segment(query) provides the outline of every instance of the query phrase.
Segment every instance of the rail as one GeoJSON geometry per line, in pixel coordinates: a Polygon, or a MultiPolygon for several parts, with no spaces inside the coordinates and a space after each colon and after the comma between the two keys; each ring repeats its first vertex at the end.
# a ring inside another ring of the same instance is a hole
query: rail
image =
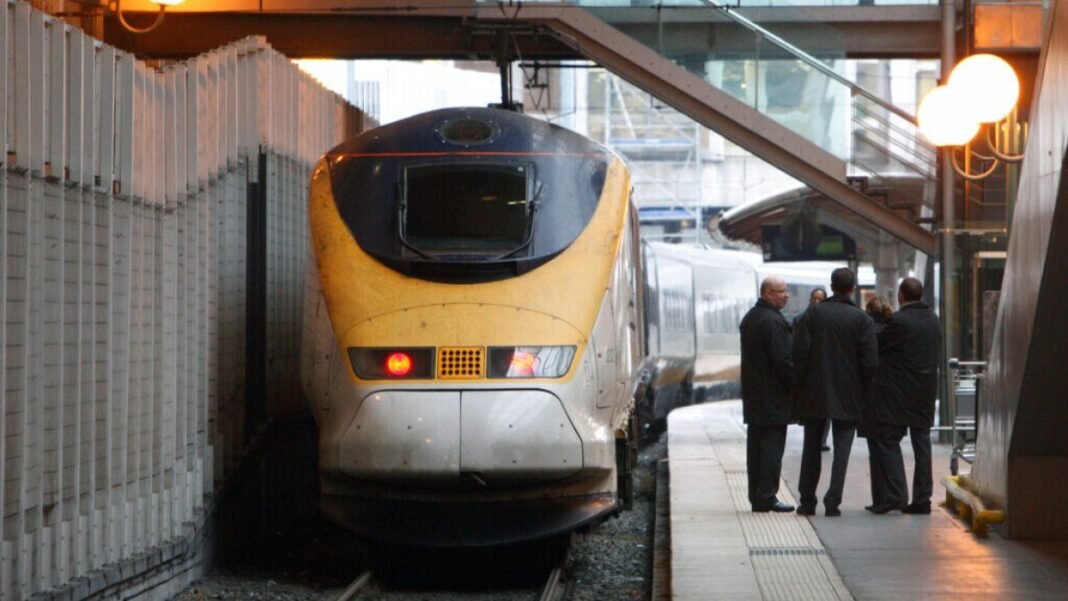
{"type": "Polygon", "coordinates": [[[337,600],[338,601],[350,601],[362,588],[368,584],[372,576],[372,571],[366,571],[362,573],[351,583],[337,600]]]}
{"type": "MultiPolygon", "coordinates": [[[[846,88],[852,101],[852,128],[853,138],[851,150],[845,158],[851,166],[852,175],[864,174],[870,179],[888,183],[891,175],[902,175],[897,170],[928,180],[935,181],[937,173],[936,149],[920,136],[916,116],[849,79],[821,60],[737,12],[734,7],[721,4],[713,0],[699,0],[700,3],[716,10],[731,21],[772,44],[830,80],[846,88]],[[858,147],[863,145],[874,151],[875,157],[865,157],[858,147]]],[[[935,200],[933,192],[925,192],[920,200],[923,205],[933,207],[935,200]]]]}
{"type": "Polygon", "coordinates": [[[539,601],[556,601],[558,591],[564,572],[566,559],[559,565],[552,569],[543,588],[539,597],[539,601]]]}
{"type": "Polygon", "coordinates": [[[830,78],[848,87],[853,95],[865,97],[878,105],[912,123],[918,125],[916,117],[853,82],[805,51],[780,37],[740,14],[731,10],[733,7],[722,5],[712,0],[698,0],[702,3],[721,12],[725,16],[774,44],[830,78]]]}

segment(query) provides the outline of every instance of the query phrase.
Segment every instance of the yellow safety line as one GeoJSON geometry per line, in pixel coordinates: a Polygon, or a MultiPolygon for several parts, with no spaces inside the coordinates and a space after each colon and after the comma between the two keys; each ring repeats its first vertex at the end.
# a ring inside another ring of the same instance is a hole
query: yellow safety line
{"type": "Polygon", "coordinates": [[[941,482],[946,490],[946,499],[944,505],[948,508],[955,511],[962,519],[971,521],[971,531],[977,535],[984,537],[987,533],[987,524],[1002,523],[1005,518],[1004,511],[987,509],[978,494],[971,489],[975,488],[972,482],[965,476],[945,476],[941,482]]]}

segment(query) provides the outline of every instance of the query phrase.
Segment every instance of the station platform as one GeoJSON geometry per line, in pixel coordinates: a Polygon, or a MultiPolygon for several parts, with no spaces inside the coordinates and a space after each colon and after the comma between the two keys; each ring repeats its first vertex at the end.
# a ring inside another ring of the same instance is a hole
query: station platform
{"type": "MultiPolygon", "coordinates": [[[[935,443],[933,457],[935,483],[931,515],[871,514],[863,506],[871,504],[866,440],[855,439],[839,517],[825,517],[821,499],[829,480],[831,453],[823,453],[823,469],[817,493],[821,500],[814,517],[749,511],[745,457],[745,432],[740,401],[723,401],[674,410],[668,417],[668,457],[670,477],[671,598],[680,601],[741,600],[849,600],[865,601],[934,599],[955,601],[1068,600],[1068,541],[1048,542],[1015,541],[1003,538],[994,527],[985,539],[970,533],[968,525],[939,505],[946,495],[940,480],[949,473],[949,447],[935,443]]],[[[796,506],[802,439],[801,426],[790,426],[784,458],[780,500],[796,506]]],[[[911,491],[912,461],[910,444],[902,444],[911,491]]]]}

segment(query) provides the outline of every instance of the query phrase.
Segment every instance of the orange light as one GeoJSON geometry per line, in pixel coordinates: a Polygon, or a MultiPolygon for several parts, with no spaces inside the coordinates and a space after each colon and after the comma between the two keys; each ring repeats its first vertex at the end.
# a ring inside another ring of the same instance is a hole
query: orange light
{"type": "Polygon", "coordinates": [[[412,369],[412,362],[410,357],[407,353],[397,352],[389,355],[387,359],[386,366],[388,374],[395,377],[401,377],[409,374],[412,369]]]}
{"type": "Polygon", "coordinates": [[[517,349],[514,353],[511,360],[510,367],[507,373],[508,377],[529,377],[533,376],[534,370],[534,366],[537,355],[526,351],[522,351],[517,349]]]}

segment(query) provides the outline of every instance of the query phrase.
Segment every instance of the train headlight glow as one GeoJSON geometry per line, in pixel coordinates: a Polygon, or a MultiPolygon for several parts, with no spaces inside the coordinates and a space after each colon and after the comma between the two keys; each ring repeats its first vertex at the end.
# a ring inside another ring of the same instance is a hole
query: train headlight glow
{"type": "Polygon", "coordinates": [[[360,379],[428,379],[433,377],[434,353],[433,348],[380,348],[350,347],[348,351],[353,370],[360,379]]]}
{"type": "Polygon", "coordinates": [[[488,351],[489,355],[489,378],[560,378],[568,372],[576,350],[575,346],[537,346],[535,347],[490,347],[488,351]]]}

